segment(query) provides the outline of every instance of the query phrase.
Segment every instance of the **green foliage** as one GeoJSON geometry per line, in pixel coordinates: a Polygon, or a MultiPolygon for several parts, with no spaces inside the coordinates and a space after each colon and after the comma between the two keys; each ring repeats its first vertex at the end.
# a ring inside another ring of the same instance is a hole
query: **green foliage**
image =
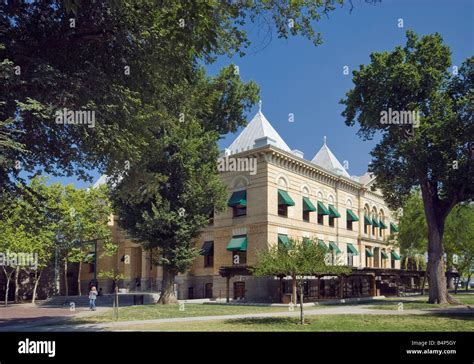
{"type": "Polygon", "coordinates": [[[426,217],[424,212],[422,199],[418,188],[412,192],[403,206],[403,212],[399,218],[399,233],[395,236],[391,236],[391,242],[399,245],[403,256],[414,257],[420,254],[424,254],[427,250],[427,230],[426,217]]]}
{"type": "Polygon", "coordinates": [[[467,58],[459,70],[456,76],[450,72],[451,54],[449,47],[444,44],[439,34],[429,35],[418,38],[414,32],[408,30],[406,47],[397,46],[392,52],[372,53],[370,65],[361,65],[359,70],[353,72],[353,80],[355,87],[349,91],[341,102],[345,107],[343,114],[349,127],[359,123],[359,135],[365,139],[370,139],[377,133],[381,138],[371,154],[373,158],[368,171],[375,173],[377,186],[381,188],[387,201],[394,207],[402,205],[414,186],[427,185],[433,199],[437,199],[441,208],[437,215],[447,214],[454,203],[472,199],[474,191],[472,160],[469,144],[472,140],[474,133],[474,124],[472,119],[474,100],[473,88],[474,74],[473,69],[474,57],[467,58]],[[420,123],[417,128],[412,125],[382,124],[381,113],[390,109],[395,110],[420,111],[420,123]]]}
{"type": "Polygon", "coordinates": [[[286,248],[282,246],[274,245],[270,247],[268,251],[259,251],[257,254],[257,263],[251,268],[255,276],[283,275],[300,278],[306,276],[324,273],[333,274],[343,274],[348,273],[352,270],[346,266],[336,265],[330,265],[326,263],[327,250],[319,246],[317,241],[307,240],[309,241],[301,241],[290,238],[290,246],[286,248]]]}
{"type": "MultiPolygon", "coordinates": [[[[9,121],[15,133],[8,135],[9,145],[21,147],[9,148],[7,156],[9,163],[0,163],[0,185],[12,188],[21,171],[31,173],[40,171],[53,175],[76,175],[84,179],[91,179],[87,171],[99,169],[111,175],[122,171],[124,161],[138,161],[143,146],[147,145],[150,106],[154,113],[153,123],[159,122],[165,113],[172,113],[176,119],[179,112],[184,112],[179,102],[179,88],[194,80],[202,62],[213,62],[218,55],[244,54],[250,43],[244,26],[250,22],[264,22],[281,37],[286,38],[292,35],[302,35],[317,44],[321,43],[320,34],[315,32],[312,23],[335,8],[333,2],[321,1],[292,1],[286,4],[276,0],[231,2],[191,0],[186,2],[166,0],[119,1],[113,0],[96,2],[65,0],[45,0],[41,1],[3,1],[0,6],[0,50],[2,54],[0,66],[1,99],[0,122],[9,121]],[[96,125],[92,128],[82,125],[59,125],[55,123],[55,112],[64,108],[71,110],[91,110],[96,112],[96,125]],[[21,169],[13,168],[16,161],[21,162],[21,169]],[[290,19],[294,22],[292,27],[287,26],[290,19]]],[[[228,92],[230,79],[224,76],[225,80],[207,86],[210,94],[206,104],[195,99],[201,119],[210,125],[206,128],[225,133],[243,124],[239,109],[235,109],[236,101],[241,102],[238,92],[228,92]]],[[[1,128],[0,135],[5,135],[1,128]]]]}
{"type": "Polygon", "coordinates": [[[470,204],[460,204],[453,209],[446,219],[446,224],[444,240],[445,240],[445,249],[448,259],[448,265],[456,267],[460,274],[468,273],[470,268],[474,262],[474,205],[470,204]],[[457,260],[453,259],[454,255],[458,256],[457,260]]]}
{"type": "MultiPolygon", "coordinates": [[[[44,183],[44,178],[34,178],[23,195],[19,197],[10,194],[4,195],[0,202],[0,230],[1,234],[0,245],[0,251],[4,252],[9,251],[17,253],[37,254],[38,260],[38,270],[43,269],[51,263],[52,255],[54,248],[55,230],[57,226],[55,220],[51,218],[48,208],[48,202],[49,192],[44,183]]],[[[22,269],[33,270],[33,267],[21,267],[22,269]]]]}

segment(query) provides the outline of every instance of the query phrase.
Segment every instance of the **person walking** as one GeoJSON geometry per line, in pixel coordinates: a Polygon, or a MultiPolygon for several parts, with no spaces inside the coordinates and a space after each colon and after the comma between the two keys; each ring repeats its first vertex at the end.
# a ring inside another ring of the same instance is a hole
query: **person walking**
{"type": "Polygon", "coordinates": [[[96,301],[98,293],[98,292],[95,286],[92,286],[90,292],[89,290],[89,294],[90,310],[96,311],[96,301]]]}

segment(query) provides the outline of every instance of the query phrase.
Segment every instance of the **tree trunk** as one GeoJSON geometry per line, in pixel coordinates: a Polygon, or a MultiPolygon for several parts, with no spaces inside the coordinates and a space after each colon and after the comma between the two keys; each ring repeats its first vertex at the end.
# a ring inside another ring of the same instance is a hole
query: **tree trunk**
{"type": "Polygon", "coordinates": [[[176,271],[168,266],[163,264],[163,272],[162,287],[158,303],[165,304],[177,303],[178,301],[174,289],[176,271]]]}
{"type": "Polygon", "coordinates": [[[465,290],[466,292],[468,291],[471,278],[471,274],[468,274],[468,278],[467,278],[465,290]]]}
{"type": "Polygon", "coordinates": [[[6,278],[6,284],[5,297],[5,301],[4,303],[6,308],[8,306],[8,302],[9,288],[11,280],[11,277],[14,271],[13,269],[10,273],[8,273],[4,265],[3,268],[6,278]]]}
{"type": "Polygon", "coordinates": [[[37,270],[35,273],[35,281],[33,290],[32,299],[32,303],[35,303],[37,290],[38,284],[41,277],[42,270],[39,274],[38,274],[37,270]]]}
{"type": "Polygon", "coordinates": [[[292,296],[293,304],[296,305],[297,303],[297,283],[296,276],[292,276],[292,296]]]}
{"type": "Polygon", "coordinates": [[[303,325],[305,324],[304,311],[303,303],[304,289],[304,285],[302,280],[300,283],[300,324],[303,325]]]}
{"type": "Polygon", "coordinates": [[[77,280],[78,288],[78,295],[81,296],[81,275],[82,265],[82,261],[79,261],[78,266],[78,276],[77,280]]]}
{"type": "Polygon", "coordinates": [[[67,298],[68,294],[68,279],[67,275],[68,271],[68,264],[67,259],[66,257],[64,264],[64,275],[65,291],[65,295],[67,298]]]}
{"type": "Polygon", "coordinates": [[[448,302],[448,294],[446,282],[444,258],[443,237],[445,219],[450,209],[441,206],[437,193],[437,187],[425,179],[421,184],[421,189],[424,207],[428,230],[428,256],[429,288],[429,297],[428,302],[433,303],[444,304],[448,302]]]}
{"type": "Polygon", "coordinates": [[[20,267],[17,265],[15,268],[15,284],[14,301],[15,303],[19,303],[20,302],[19,295],[19,283],[20,267]]]}
{"type": "Polygon", "coordinates": [[[442,234],[436,226],[434,221],[429,226],[429,259],[430,263],[429,276],[429,298],[428,302],[430,303],[447,304],[447,294],[448,294],[445,274],[444,257],[444,251],[442,241],[442,234]]]}

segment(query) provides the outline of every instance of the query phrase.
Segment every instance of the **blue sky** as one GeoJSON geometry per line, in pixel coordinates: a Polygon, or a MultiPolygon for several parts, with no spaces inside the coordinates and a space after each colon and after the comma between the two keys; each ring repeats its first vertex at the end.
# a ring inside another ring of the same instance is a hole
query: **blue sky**
{"type": "MultiPolygon", "coordinates": [[[[207,67],[210,74],[216,74],[221,67],[234,63],[239,67],[240,75],[245,81],[253,80],[261,87],[262,112],[291,148],[303,151],[306,159],[311,159],[321,146],[325,135],[329,147],[341,162],[349,161],[349,175],[364,175],[370,160],[370,152],[376,141],[362,141],[356,134],[358,128],[346,126],[341,115],[343,108],[338,102],[352,86],[351,72],[362,64],[368,64],[370,52],[392,50],[396,45],[405,45],[405,32],[410,29],[421,35],[439,32],[452,52],[452,63],[459,66],[466,58],[474,53],[474,0],[384,0],[376,5],[370,5],[358,0],[353,0],[355,8],[349,14],[349,7],[338,8],[316,24],[316,30],[322,33],[323,45],[315,47],[310,41],[301,37],[291,37],[287,40],[278,39],[275,35],[268,47],[243,57],[222,57],[214,64],[207,67]],[[292,124],[288,121],[288,113],[293,113],[296,119],[292,124]],[[350,75],[343,75],[344,65],[349,66],[350,75]],[[398,18],[403,18],[404,28],[398,28],[398,18]]],[[[73,178],[60,178],[51,180],[66,183],[73,183],[80,188],[88,185],[73,178]]],[[[238,133],[225,137],[220,143],[221,148],[229,146],[238,133]]],[[[263,38],[256,31],[250,35],[255,45],[261,43],[263,38]]],[[[247,116],[249,122],[257,110],[256,106],[247,116]]]]}

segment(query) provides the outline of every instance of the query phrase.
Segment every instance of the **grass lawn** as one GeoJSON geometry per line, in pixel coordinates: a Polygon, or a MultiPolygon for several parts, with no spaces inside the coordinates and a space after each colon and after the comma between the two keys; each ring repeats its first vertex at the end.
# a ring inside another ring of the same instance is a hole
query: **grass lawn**
{"type": "MultiPolygon", "coordinates": [[[[441,308],[456,307],[449,304],[431,304],[427,303],[428,296],[424,295],[425,296],[419,296],[414,299],[408,300],[404,298],[391,298],[388,300],[380,301],[382,302],[376,304],[370,305],[370,308],[376,309],[387,310],[399,310],[399,303],[403,303],[403,310],[424,309],[432,309],[441,308]],[[390,304],[385,302],[390,301],[390,304]]],[[[453,294],[452,296],[460,301],[464,304],[469,305],[474,305],[474,294],[459,294],[455,295],[453,294]]]]}
{"type": "Polygon", "coordinates": [[[302,326],[298,324],[298,319],[282,317],[225,320],[202,322],[197,321],[191,322],[184,322],[127,326],[122,330],[145,331],[252,331],[271,331],[275,332],[307,331],[311,332],[320,331],[384,331],[388,332],[401,331],[474,331],[474,315],[431,315],[415,315],[392,316],[384,315],[333,315],[307,316],[307,325],[302,326]]]}
{"type": "MultiPolygon", "coordinates": [[[[206,305],[200,304],[185,304],[184,311],[180,311],[178,304],[170,305],[145,305],[125,307],[119,309],[119,321],[144,320],[175,318],[188,317],[245,314],[272,312],[289,312],[289,307],[273,307],[251,306],[206,305]]],[[[98,312],[95,315],[75,318],[68,322],[73,324],[88,323],[98,323],[114,321],[112,317],[112,309],[107,309],[106,311],[98,312]]],[[[328,306],[312,306],[305,309],[313,309],[324,308],[328,306]]],[[[294,311],[299,311],[299,306],[294,306],[294,311]]]]}

